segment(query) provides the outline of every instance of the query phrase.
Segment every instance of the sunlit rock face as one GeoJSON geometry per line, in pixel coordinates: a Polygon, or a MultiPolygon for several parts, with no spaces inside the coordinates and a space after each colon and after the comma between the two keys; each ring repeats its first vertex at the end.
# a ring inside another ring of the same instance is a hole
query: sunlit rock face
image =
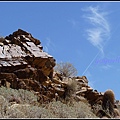
{"type": "MultiPolygon", "coordinates": [[[[46,81],[48,77],[52,80],[53,70],[54,65],[55,67],[55,60],[52,56],[47,53],[43,51],[43,46],[42,48],[40,40],[35,38],[29,33],[20,29],[18,29],[18,30],[9,35],[4,38],[1,37],[0,40],[0,77],[2,86],[5,82],[6,81],[10,83],[10,87],[18,89],[21,88],[26,88],[33,89],[31,88],[30,88],[30,84],[32,84],[34,80],[35,81],[34,84],[38,84],[39,87],[39,84],[46,81]],[[32,82],[29,81],[33,80],[32,81],[32,82]]],[[[38,90],[40,90],[39,88],[38,90]]]]}

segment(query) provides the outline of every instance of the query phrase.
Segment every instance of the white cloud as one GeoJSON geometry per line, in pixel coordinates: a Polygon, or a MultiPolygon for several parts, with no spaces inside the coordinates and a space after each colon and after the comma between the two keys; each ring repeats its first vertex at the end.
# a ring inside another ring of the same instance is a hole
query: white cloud
{"type": "Polygon", "coordinates": [[[93,27],[92,28],[88,28],[86,31],[88,35],[88,38],[87,38],[93,46],[97,47],[101,52],[103,55],[104,51],[103,53],[103,47],[108,40],[109,40],[110,36],[110,26],[107,20],[106,19],[107,12],[100,12],[100,10],[98,6],[96,7],[90,7],[92,6],[88,7],[89,8],[83,10],[87,10],[89,12],[89,16],[88,14],[84,16],[90,23],[90,25],[91,23],[93,27]]]}
{"type": "Polygon", "coordinates": [[[44,49],[47,53],[50,46],[50,39],[48,38],[46,38],[47,42],[45,46],[44,45],[44,49]]]}
{"type": "Polygon", "coordinates": [[[50,38],[48,37],[44,40],[46,41],[44,46],[43,49],[46,50],[44,51],[48,53],[50,51],[48,50],[53,50],[54,48],[54,44],[52,43],[50,38]]]}

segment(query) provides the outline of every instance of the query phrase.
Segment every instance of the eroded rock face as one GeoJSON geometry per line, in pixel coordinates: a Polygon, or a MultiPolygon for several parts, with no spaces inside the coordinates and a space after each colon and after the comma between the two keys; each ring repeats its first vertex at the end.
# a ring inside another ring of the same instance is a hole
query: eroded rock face
{"type": "MultiPolygon", "coordinates": [[[[29,33],[20,29],[18,29],[18,30],[9,35],[4,38],[0,38],[0,76],[1,84],[4,85],[5,85],[5,81],[9,82],[10,83],[10,87],[18,89],[21,88],[27,88],[31,87],[29,86],[33,81],[37,82],[41,84],[43,82],[47,80],[47,77],[52,80],[53,70],[54,65],[55,67],[55,60],[52,56],[47,53],[43,51],[43,47],[39,44],[41,44],[40,40],[39,40],[35,38],[29,33]],[[25,84],[25,79],[29,79],[29,81],[27,84],[27,81],[25,84]],[[22,85],[20,86],[20,81],[22,81],[21,83],[22,85]],[[22,82],[23,82],[24,82],[23,85],[22,82]],[[28,83],[29,83],[29,85],[27,85],[28,83]]],[[[32,87],[32,84],[31,85],[32,87]]]]}

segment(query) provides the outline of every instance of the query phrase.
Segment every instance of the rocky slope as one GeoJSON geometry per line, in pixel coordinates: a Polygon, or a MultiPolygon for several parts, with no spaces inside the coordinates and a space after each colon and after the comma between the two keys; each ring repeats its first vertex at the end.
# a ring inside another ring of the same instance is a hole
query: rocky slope
{"type": "MultiPolygon", "coordinates": [[[[4,38],[0,37],[0,86],[4,86],[8,88],[19,89],[23,89],[31,91],[34,91],[35,94],[39,96],[39,100],[38,100],[40,103],[49,102],[53,100],[53,99],[60,100],[62,99],[67,100],[67,98],[72,98],[76,100],[77,101],[81,101],[85,103],[89,103],[95,114],[99,117],[107,116],[108,117],[116,117],[112,114],[106,113],[105,109],[104,111],[103,109],[104,93],[98,92],[97,90],[93,90],[88,84],[88,80],[87,80],[86,76],[66,77],[64,77],[60,74],[54,71],[54,67],[56,64],[55,60],[52,56],[47,53],[43,51],[40,40],[39,40],[35,38],[29,33],[20,29],[18,29],[18,30],[9,35],[4,38]]],[[[115,102],[112,108],[113,109],[117,107],[115,102]]],[[[105,97],[106,102],[111,101],[106,98],[105,97]]],[[[114,94],[110,93],[110,97],[114,94]]],[[[112,99],[116,99],[114,98],[109,98],[112,99]]],[[[117,114],[116,116],[120,116],[117,114]]]]}

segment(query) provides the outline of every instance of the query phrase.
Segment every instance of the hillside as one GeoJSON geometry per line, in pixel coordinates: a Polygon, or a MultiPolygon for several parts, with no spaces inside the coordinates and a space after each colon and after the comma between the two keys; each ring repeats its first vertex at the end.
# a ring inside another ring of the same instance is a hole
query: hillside
{"type": "Polygon", "coordinates": [[[65,77],[61,74],[55,71],[54,68],[56,65],[56,61],[54,57],[43,51],[43,47],[38,39],[34,38],[31,34],[23,30],[19,29],[18,30],[7,36],[3,38],[2,36],[0,39],[0,97],[1,110],[0,117],[3,118],[101,118],[105,117],[110,118],[119,118],[120,116],[119,109],[120,111],[119,101],[115,99],[114,91],[110,90],[107,90],[103,93],[97,91],[92,88],[88,85],[89,79],[88,81],[87,76],[83,76],[65,77]]]}

